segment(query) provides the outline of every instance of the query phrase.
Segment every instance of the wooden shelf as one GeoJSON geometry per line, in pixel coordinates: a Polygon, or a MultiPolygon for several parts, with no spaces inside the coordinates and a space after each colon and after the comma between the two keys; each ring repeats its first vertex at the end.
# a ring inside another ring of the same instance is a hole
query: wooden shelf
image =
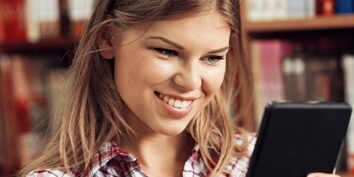
{"type": "Polygon", "coordinates": [[[325,30],[348,29],[354,29],[354,15],[335,15],[337,16],[325,17],[318,17],[306,19],[302,19],[280,20],[276,21],[254,22],[244,22],[245,32],[250,34],[255,33],[264,33],[287,32],[311,31],[325,30]]]}
{"type": "Polygon", "coordinates": [[[2,44],[0,44],[0,52],[11,53],[21,53],[19,54],[28,53],[35,53],[58,52],[62,52],[67,50],[72,49],[76,41],[77,40],[66,38],[58,38],[60,39],[43,40],[36,43],[24,42],[6,42],[2,44]]]}

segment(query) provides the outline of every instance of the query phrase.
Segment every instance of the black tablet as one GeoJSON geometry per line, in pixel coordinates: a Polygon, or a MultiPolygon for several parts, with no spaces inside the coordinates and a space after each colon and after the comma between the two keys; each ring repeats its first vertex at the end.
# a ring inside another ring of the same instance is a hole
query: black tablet
{"type": "Polygon", "coordinates": [[[336,161],[341,145],[346,133],[351,113],[351,107],[346,103],[277,103],[273,102],[266,107],[254,151],[251,157],[249,170],[246,177],[304,177],[311,172],[320,172],[331,173],[335,166],[336,161]]]}

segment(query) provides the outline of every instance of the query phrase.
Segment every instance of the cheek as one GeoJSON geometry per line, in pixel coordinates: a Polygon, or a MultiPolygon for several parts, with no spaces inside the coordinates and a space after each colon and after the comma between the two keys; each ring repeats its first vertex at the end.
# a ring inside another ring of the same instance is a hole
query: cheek
{"type": "Polygon", "coordinates": [[[143,83],[148,84],[158,84],[163,82],[167,80],[173,76],[174,71],[175,67],[171,62],[167,62],[165,61],[152,58],[153,59],[146,59],[145,57],[145,62],[142,62],[141,65],[143,67],[138,67],[141,68],[136,71],[136,73],[137,77],[141,78],[143,83]]]}
{"type": "Polygon", "coordinates": [[[209,71],[205,71],[204,73],[203,83],[204,81],[203,88],[204,92],[208,95],[212,95],[216,93],[220,88],[223,82],[225,74],[225,67],[220,67],[220,68],[215,70],[209,71]]]}
{"type": "Polygon", "coordinates": [[[148,86],[152,86],[156,84],[160,83],[166,80],[172,76],[174,67],[170,63],[160,60],[155,60],[157,59],[141,56],[130,57],[130,60],[118,60],[116,66],[116,72],[115,74],[117,78],[116,79],[117,84],[121,84],[128,85],[132,87],[139,87],[139,88],[148,86]]]}

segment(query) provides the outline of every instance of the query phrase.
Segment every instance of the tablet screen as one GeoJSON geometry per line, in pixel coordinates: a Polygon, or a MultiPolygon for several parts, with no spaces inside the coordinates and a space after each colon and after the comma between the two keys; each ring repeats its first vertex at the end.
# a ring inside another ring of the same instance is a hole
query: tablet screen
{"type": "Polygon", "coordinates": [[[251,158],[250,167],[246,177],[300,177],[305,176],[311,172],[322,172],[331,173],[335,165],[338,153],[346,133],[351,113],[351,106],[345,103],[271,103],[266,108],[260,128],[254,152],[251,158]]]}

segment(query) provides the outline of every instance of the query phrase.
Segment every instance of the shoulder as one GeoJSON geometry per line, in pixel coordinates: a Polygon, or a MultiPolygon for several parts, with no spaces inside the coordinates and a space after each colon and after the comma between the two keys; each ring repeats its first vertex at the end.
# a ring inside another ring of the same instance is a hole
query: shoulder
{"type": "Polygon", "coordinates": [[[70,174],[66,173],[63,171],[56,169],[38,169],[36,170],[35,170],[26,175],[26,177],[75,177],[71,175],[70,174]]]}
{"type": "MultiPolygon", "coordinates": [[[[113,162],[113,165],[108,163],[114,158],[117,159],[116,156],[128,159],[130,157],[127,153],[127,152],[120,148],[112,141],[110,141],[103,143],[103,144],[96,153],[91,160],[90,168],[89,168],[87,172],[88,176],[94,176],[99,173],[103,173],[101,172],[104,171],[108,168],[112,169],[117,166],[113,162]]],[[[73,177],[82,176],[83,172],[79,170],[74,168],[70,169],[70,173],[68,173],[60,169],[56,169],[51,167],[49,168],[45,168],[37,169],[33,171],[26,175],[26,177],[73,177]]],[[[102,176],[106,176],[109,175],[105,172],[106,173],[102,176]]],[[[85,173],[86,175],[86,170],[85,173]]]]}

